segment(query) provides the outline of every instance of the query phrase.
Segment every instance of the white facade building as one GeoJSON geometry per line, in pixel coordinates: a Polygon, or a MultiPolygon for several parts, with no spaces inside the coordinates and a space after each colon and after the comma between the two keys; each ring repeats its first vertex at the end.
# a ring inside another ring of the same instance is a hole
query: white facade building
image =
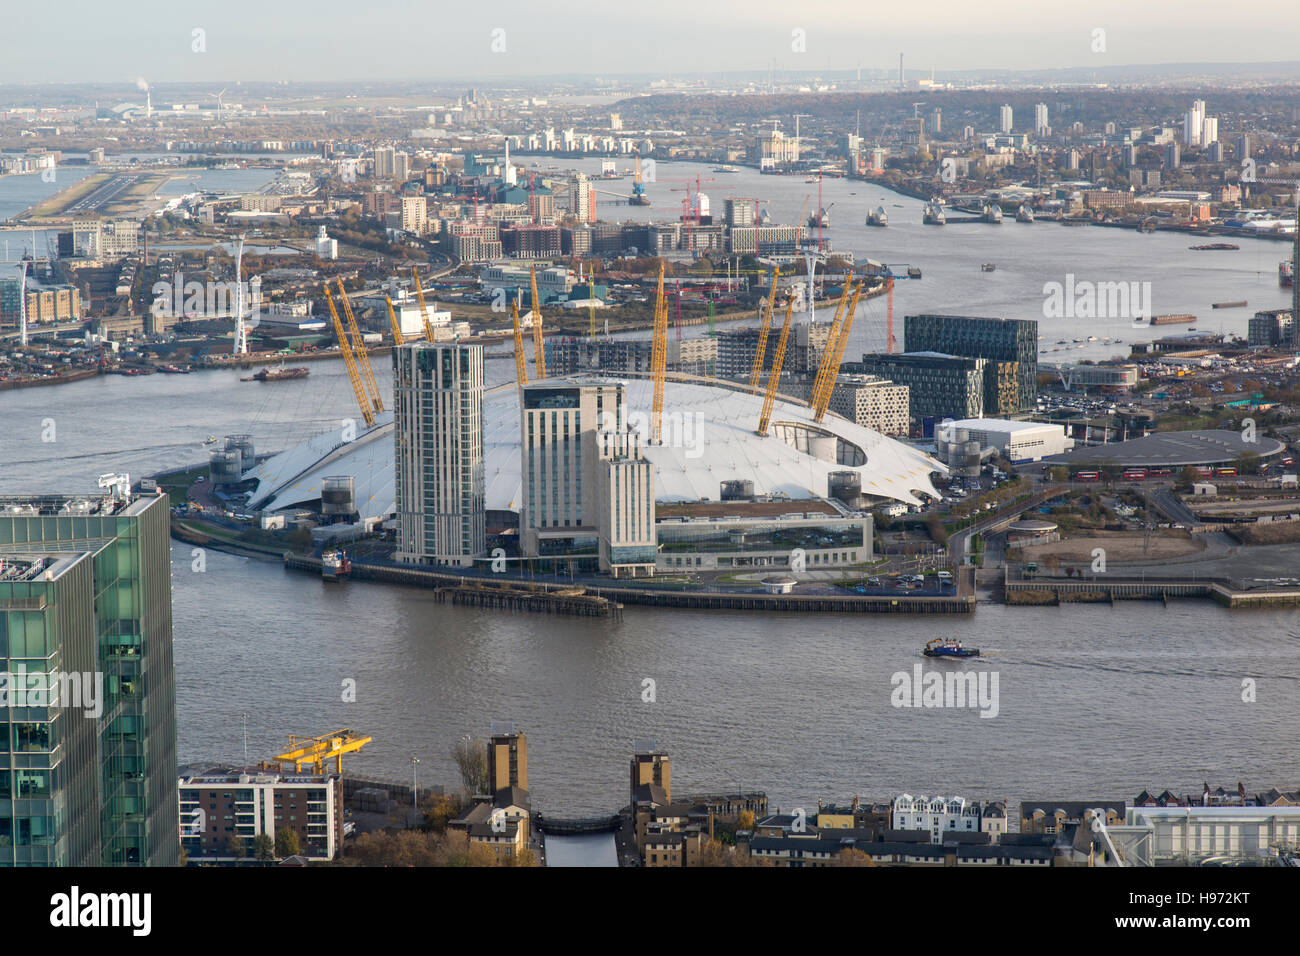
{"type": "Polygon", "coordinates": [[[970,802],[962,797],[935,797],[913,796],[905,793],[894,800],[891,812],[891,828],[901,830],[924,830],[930,833],[931,843],[942,844],[944,834],[960,832],[965,833],[982,833],[980,805],[976,802],[970,802]]]}
{"type": "MultiPolygon", "coordinates": [[[[993,448],[1014,463],[1036,461],[1046,457],[1061,454],[1074,448],[1074,440],[1066,435],[1063,426],[1043,423],[994,419],[975,418],[944,422],[936,431],[936,441],[939,446],[960,442],[977,442],[982,452],[993,448]],[[956,433],[964,433],[968,437],[962,438],[956,433]]],[[[944,447],[939,447],[940,457],[944,456],[944,447]]]]}

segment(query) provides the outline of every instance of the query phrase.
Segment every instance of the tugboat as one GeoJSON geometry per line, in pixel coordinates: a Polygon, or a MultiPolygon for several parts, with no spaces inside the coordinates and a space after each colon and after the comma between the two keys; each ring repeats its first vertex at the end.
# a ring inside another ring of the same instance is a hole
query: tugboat
{"type": "Polygon", "coordinates": [[[945,657],[966,658],[981,656],[978,648],[965,648],[959,640],[935,638],[927,642],[923,651],[924,655],[928,657],[945,657]]]}
{"type": "Polygon", "coordinates": [[[981,270],[984,272],[991,272],[995,271],[996,267],[996,263],[983,263],[981,266],[981,270]]]}
{"type": "Polygon", "coordinates": [[[322,580],[329,582],[335,582],[350,575],[351,565],[346,553],[339,548],[322,553],[322,580]]]}
{"type": "Polygon", "coordinates": [[[872,212],[868,213],[865,224],[868,226],[883,227],[887,227],[889,222],[887,213],[882,205],[872,212]]]}

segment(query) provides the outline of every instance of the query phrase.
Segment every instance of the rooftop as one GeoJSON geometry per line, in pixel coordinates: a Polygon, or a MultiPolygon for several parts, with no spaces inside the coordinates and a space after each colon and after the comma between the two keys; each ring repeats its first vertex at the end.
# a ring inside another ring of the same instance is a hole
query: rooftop
{"type": "Polygon", "coordinates": [[[1254,441],[1247,441],[1241,432],[1224,430],[1195,430],[1191,431],[1157,433],[1140,438],[1098,446],[1076,448],[1072,451],[1042,459],[1045,463],[1071,465],[1162,466],[1179,467],[1194,465],[1229,463],[1248,453],[1264,458],[1276,455],[1286,447],[1282,442],[1259,434],[1254,441]]]}

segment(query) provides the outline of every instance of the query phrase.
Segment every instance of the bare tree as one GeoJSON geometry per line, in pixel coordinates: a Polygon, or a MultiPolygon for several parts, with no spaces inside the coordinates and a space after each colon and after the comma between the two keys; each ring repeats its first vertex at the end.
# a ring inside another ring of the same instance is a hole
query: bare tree
{"type": "Polygon", "coordinates": [[[458,767],[463,785],[470,794],[486,793],[489,789],[488,768],[488,753],[487,744],[484,740],[466,735],[453,746],[452,756],[458,767]]]}

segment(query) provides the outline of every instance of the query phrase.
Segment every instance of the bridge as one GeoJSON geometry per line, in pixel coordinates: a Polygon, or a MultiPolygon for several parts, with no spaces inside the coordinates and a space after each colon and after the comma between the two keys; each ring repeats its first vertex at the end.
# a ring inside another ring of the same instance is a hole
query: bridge
{"type": "Polygon", "coordinates": [[[617,814],[584,818],[552,818],[536,812],[532,819],[532,827],[545,835],[566,836],[614,832],[622,826],[623,818],[617,814]]]}

